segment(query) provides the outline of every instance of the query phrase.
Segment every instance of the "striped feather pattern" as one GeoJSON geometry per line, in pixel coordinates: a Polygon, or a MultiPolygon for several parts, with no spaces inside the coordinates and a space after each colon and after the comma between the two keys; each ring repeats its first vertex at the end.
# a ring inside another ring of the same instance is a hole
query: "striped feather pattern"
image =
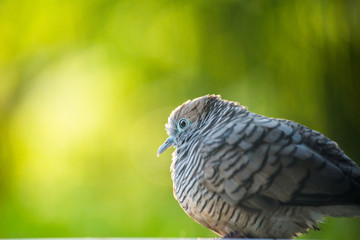
{"type": "Polygon", "coordinates": [[[265,117],[248,111],[237,103],[223,100],[219,96],[209,95],[185,103],[173,111],[166,125],[167,130],[175,147],[171,169],[174,186],[174,196],[188,215],[201,224],[207,227],[221,236],[235,237],[288,238],[296,236],[312,228],[317,228],[317,224],[325,216],[360,216],[360,169],[335,143],[320,133],[292,121],[265,117]],[[182,117],[188,119],[190,124],[179,131],[177,124],[182,117]]]}

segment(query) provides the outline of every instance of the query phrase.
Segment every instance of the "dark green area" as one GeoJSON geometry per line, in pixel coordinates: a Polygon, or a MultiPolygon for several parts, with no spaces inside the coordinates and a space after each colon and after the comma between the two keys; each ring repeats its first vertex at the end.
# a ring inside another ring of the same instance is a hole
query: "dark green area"
{"type": "MultiPolygon", "coordinates": [[[[161,0],[147,1],[125,0],[26,1],[2,0],[0,6],[0,237],[211,237],[216,236],[187,217],[173,198],[169,169],[171,155],[169,150],[160,157],[156,158],[157,149],[166,138],[163,127],[171,110],[186,100],[210,93],[220,94],[227,99],[240,102],[252,111],[269,116],[291,119],[324,133],[335,141],[357,162],[360,157],[360,1],[301,1],[222,0],[172,1],[161,0]]],[[[328,219],[321,226],[324,231],[312,232],[304,238],[356,239],[360,232],[360,219],[328,219]]]]}

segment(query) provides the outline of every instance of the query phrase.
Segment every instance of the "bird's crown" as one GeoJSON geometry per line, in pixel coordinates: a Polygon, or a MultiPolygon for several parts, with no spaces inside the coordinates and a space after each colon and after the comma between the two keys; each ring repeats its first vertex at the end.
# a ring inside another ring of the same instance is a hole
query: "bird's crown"
{"type": "Polygon", "coordinates": [[[167,131],[170,136],[175,135],[178,128],[178,124],[180,119],[186,119],[190,121],[190,122],[194,122],[198,120],[202,114],[204,114],[212,109],[212,107],[216,105],[216,103],[236,105],[239,106],[239,104],[235,102],[231,102],[226,100],[221,99],[221,96],[212,94],[213,95],[207,95],[191,100],[185,102],[174,110],[173,110],[168,119],[168,123],[165,126],[167,131]]]}

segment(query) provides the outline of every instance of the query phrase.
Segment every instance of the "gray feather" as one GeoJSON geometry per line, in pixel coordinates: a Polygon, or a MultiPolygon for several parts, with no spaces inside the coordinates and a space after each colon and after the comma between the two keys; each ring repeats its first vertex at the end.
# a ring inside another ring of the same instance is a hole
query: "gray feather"
{"type": "Polygon", "coordinates": [[[173,156],[172,173],[175,195],[186,212],[197,221],[222,236],[229,235],[246,237],[289,238],[305,232],[310,228],[316,228],[317,224],[325,216],[360,216],[360,169],[335,143],[320,133],[295,122],[282,119],[270,118],[252,113],[236,103],[223,100],[218,96],[211,95],[188,101],[171,114],[167,128],[176,145],[176,151],[173,156]],[[187,118],[192,123],[183,132],[177,132],[177,121],[182,118],[187,118]]]}

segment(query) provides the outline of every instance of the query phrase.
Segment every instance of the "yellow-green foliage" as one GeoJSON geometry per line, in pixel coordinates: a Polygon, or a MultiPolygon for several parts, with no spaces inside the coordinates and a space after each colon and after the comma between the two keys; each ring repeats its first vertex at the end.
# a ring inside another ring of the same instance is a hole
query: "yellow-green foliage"
{"type": "MultiPolygon", "coordinates": [[[[1,0],[0,5],[0,237],[211,237],[216,236],[186,216],[173,198],[169,169],[171,150],[156,158],[157,149],[166,138],[164,125],[171,110],[186,100],[210,93],[220,94],[227,99],[240,102],[252,111],[266,115],[294,120],[324,133],[336,141],[355,160],[360,160],[360,9],[358,1],[310,1],[211,0],[181,1],[159,0],[148,1],[126,0],[121,1],[109,0],[1,0]]],[[[313,232],[306,238],[354,239],[359,236],[360,219],[329,219],[322,227],[325,232],[313,232]]]]}

